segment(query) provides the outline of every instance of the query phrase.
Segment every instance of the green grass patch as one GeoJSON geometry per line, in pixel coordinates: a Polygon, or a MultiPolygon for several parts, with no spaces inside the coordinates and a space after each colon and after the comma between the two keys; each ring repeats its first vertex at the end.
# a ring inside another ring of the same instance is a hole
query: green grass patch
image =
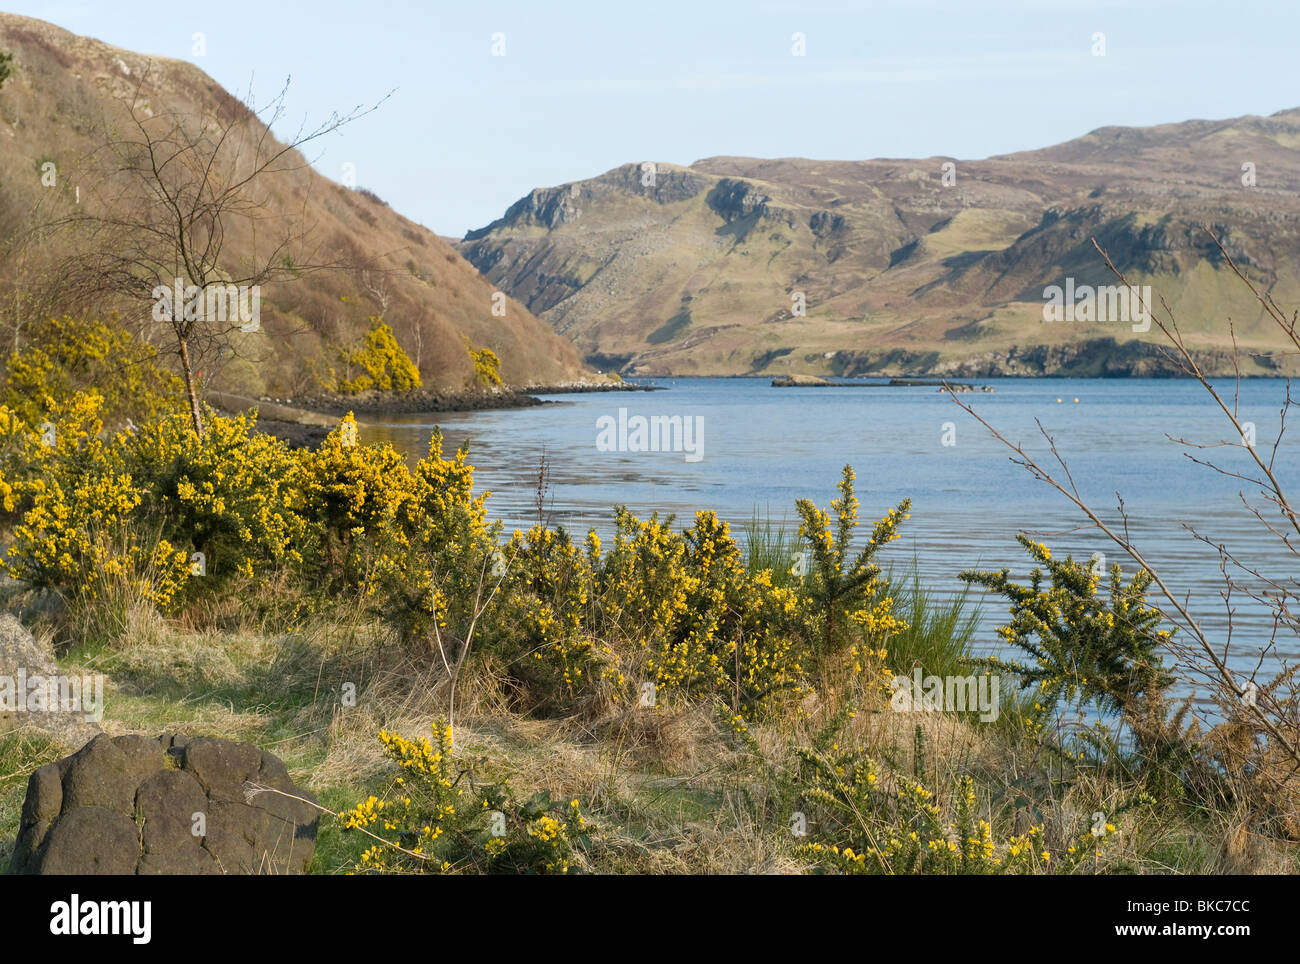
{"type": "Polygon", "coordinates": [[[895,601],[895,613],[907,623],[907,629],[891,636],[887,644],[889,666],[900,674],[910,674],[917,665],[928,675],[946,676],[967,675],[971,672],[968,662],[972,655],[972,642],[978,625],[979,611],[971,602],[968,587],[947,598],[922,585],[917,567],[914,562],[902,576],[896,576],[891,572],[887,579],[888,593],[895,601]]]}
{"type": "Polygon", "coordinates": [[[691,325],[691,314],[689,308],[683,307],[681,310],[660,327],[646,336],[646,342],[650,344],[661,344],[675,339],[691,325]]]}

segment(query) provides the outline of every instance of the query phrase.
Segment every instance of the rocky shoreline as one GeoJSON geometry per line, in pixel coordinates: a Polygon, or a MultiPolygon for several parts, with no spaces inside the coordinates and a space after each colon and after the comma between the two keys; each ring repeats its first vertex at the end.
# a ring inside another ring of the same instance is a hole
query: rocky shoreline
{"type": "Polygon", "coordinates": [[[531,386],[520,390],[525,393],[535,395],[572,394],[583,393],[622,392],[648,392],[664,390],[664,386],[635,384],[637,383],[623,382],[590,384],[582,383],[553,386],[531,386]]]}
{"type": "Polygon", "coordinates": [[[580,382],[549,386],[528,386],[521,389],[506,388],[489,391],[442,391],[434,389],[422,389],[397,395],[371,391],[348,396],[325,394],[288,400],[292,404],[303,409],[334,416],[341,416],[350,411],[358,416],[367,415],[462,412],[533,407],[547,403],[535,396],[576,393],[659,390],[659,386],[647,386],[624,383],[595,383],[580,382]]]}
{"type": "Polygon", "coordinates": [[[451,392],[422,389],[397,395],[375,392],[368,392],[347,396],[328,394],[293,399],[290,404],[309,411],[339,417],[351,412],[357,416],[370,415],[459,412],[532,407],[545,403],[531,395],[511,390],[492,392],[451,392]]]}
{"type": "Polygon", "coordinates": [[[452,392],[424,389],[399,395],[371,392],[348,396],[329,394],[294,398],[248,397],[211,392],[208,399],[219,409],[230,414],[256,409],[260,412],[256,430],[279,438],[296,448],[315,447],[335,428],[338,420],[350,412],[363,422],[371,418],[402,414],[431,414],[529,408],[552,403],[535,396],[591,392],[654,391],[662,387],[620,383],[570,383],[556,386],[531,386],[522,390],[504,389],[493,391],[452,392]]]}
{"type": "Polygon", "coordinates": [[[931,379],[904,377],[891,377],[884,381],[832,381],[818,376],[793,374],[776,376],[771,381],[771,387],[784,388],[801,387],[852,388],[925,387],[947,387],[960,392],[994,392],[991,386],[931,379]]]}
{"type": "Polygon", "coordinates": [[[259,418],[255,430],[260,433],[273,436],[280,439],[293,448],[317,448],[333,429],[327,427],[280,420],[259,418]]]}

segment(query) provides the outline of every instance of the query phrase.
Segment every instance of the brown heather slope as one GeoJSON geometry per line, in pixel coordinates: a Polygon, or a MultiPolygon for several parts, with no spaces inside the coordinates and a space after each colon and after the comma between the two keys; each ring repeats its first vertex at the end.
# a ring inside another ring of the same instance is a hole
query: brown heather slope
{"type": "MultiPolygon", "coordinates": [[[[847,161],[714,157],[686,167],[658,163],[653,186],[644,186],[641,165],[630,164],[590,179],[531,192],[491,225],[467,235],[459,248],[485,275],[573,340],[590,361],[639,373],[1068,373],[1088,375],[1157,373],[1169,367],[1154,348],[1162,336],[1118,323],[1042,323],[1043,288],[1071,276],[1079,286],[1115,283],[1089,239],[1095,236],[1130,279],[1166,297],[1202,360],[1215,372],[1231,372],[1229,318],[1242,349],[1262,356],[1284,348],[1249,293],[1232,275],[1199,224],[1206,221],[1221,236],[1230,255],[1286,308],[1300,303],[1300,109],[1270,116],[1172,124],[1142,129],[1104,128],[1054,148],[956,163],[956,184],[943,186],[944,159],[847,161]],[[795,291],[806,297],[807,317],[790,314],[795,291]],[[1256,186],[1242,185],[1242,164],[1255,164],[1256,186]]],[[[1247,375],[1299,370],[1293,355],[1248,359],[1247,375]]]]}
{"type": "MultiPolygon", "coordinates": [[[[473,378],[465,341],[495,350],[502,360],[502,375],[511,385],[556,384],[589,376],[571,345],[517,303],[508,302],[505,318],[491,315],[492,286],[447,243],[427,229],[404,218],[368,192],[346,189],[317,174],[297,155],[293,171],[268,175],[256,188],[266,192],[270,220],[261,227],[267,235],[287,224],[308,229],[297,263],[344,265],[273,284],[262,290],[262,333],[238,335],[238,358],[223,365],[210,386],[247,395],[299,395],[315,390],[312,371],[331,359],[333,347],[354,343],[368,328],[370,315],[383,315],[432,388],[460,390],[473,378]]],[[[14,54],[13,74],[0,91],[0,260],[0,283],[8,282],[7,296],[45,279],[29,275],[41,252],[14,256],[13,241],[34,223],[72,209],[78,186],[83,206],[113,193],[92,152],[104,143],[106,130],[129,131],[130,119],[120,98],[129,97],[143,76],[142,95],[149,111],[190,116],[216,112],[228,117],[246,109],[207,75],[189,63],[125,51],[34,19],[0,13],[0,49],[14,54]],[[41,187],[41,165],[53,160],[59,173],[56,189],[41,187]]],[[[267,240],[255,238],[246,224],[231,222],[222,256],[233,268],[267,240]]],[[[137,304],[122,320],[157,343],[166,344],[166,332],[137,304]]],[[[105,305],[63,304],[60,309],[82,313],[104,310],[105,305]]]]}

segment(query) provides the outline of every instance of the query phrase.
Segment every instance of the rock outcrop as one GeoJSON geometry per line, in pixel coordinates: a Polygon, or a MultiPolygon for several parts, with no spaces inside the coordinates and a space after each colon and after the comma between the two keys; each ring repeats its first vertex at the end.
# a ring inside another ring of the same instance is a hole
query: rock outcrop
{"type": "Polygon", "coordinates": [[[72,755],[37,769],[30,777],[10,872],[49,875],[210,874],[303,874],[312,859],[319,820],[313,796],[295,786],[281,760],[251,744],[167,734],[155,739],[140,735],[110,737],[101,733],[72,755]]]}
{"type": "Polygon", "coordinates": [[[93,705],[103,697],[101,682],[98,692],[94,692],[94,680],[72,679],[62,675],[49,648],[37,641],[15,616],[7,613],[0,616],[0,733],[16,729],[32,729],[41,731],[70,746],[79,745],[101,731],[93,719],[103,707],[93,705]],[[91,693],[86,692],[86,683],[90,683],[91,693]]]}

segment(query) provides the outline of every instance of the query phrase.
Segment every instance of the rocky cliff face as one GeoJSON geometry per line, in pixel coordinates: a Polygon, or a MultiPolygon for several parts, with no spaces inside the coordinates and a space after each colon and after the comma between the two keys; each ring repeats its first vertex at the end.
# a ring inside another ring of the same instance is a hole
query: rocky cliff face
{"type": "MultiPolygon", "coordinates": [[[[868,351],[841,351],[828,360],[831,373],[844,377],[885,374],[932,375],[958,378],[1048,376],[1075,377],[1179,377],[1182,373],[1173,355],[1159,345],[1132,340],[1122,341],[1108,337],[1067,344],[1014,346],[1008,349],[956,360],[942,360],[933,352],[920,353],[897,349],[875,353],[868,351]]],[[[1198,364],[1220,372],[1232,369],[1231,351],[1205,351],[1198,353],[1198,364]]],[[[1280,367],[1271,359],[1264,359],[1257,374],[1277,374],[1280,367]]]]}
{"type": "Polygon", "coordinates": [[[1216,232],[1230,256],[1283,305],[1300,303],[1300,109],[1269,116],[1192,122],[1142,129],[1104,128],[1057,147],[971,162],[942,159],[843,162],[718,157],[683,166],[628,164],[597,177],[529,194],[493,224],[466,237],[459,249],[483,273],[571,339],[589,360],[630,372],[700,374],[878,371],[1143,373],[1164,370],[1155,328],[1137,332],[1123,318],[1044,324],[1045,288],[1070,282],[1073,290],[1117,284],[1092,241],[1102,247],[1129,280],[1165,299],[1197,356],[1218,371],[1230,370],[1232,338],[1243,348],[1245,373],[1268,374],[1296,368],[1250,294],[1232,275],[1202,224],[1216,232]]]}
{"type": "Polygon", "coordinates": [[[708,198],[709,207],[728,223],[744,218],[768,216],[770,212],[767,207],[770,197],[759,190],[752,184],[746,181],[724,178],[710,192],[708,198]]]}

